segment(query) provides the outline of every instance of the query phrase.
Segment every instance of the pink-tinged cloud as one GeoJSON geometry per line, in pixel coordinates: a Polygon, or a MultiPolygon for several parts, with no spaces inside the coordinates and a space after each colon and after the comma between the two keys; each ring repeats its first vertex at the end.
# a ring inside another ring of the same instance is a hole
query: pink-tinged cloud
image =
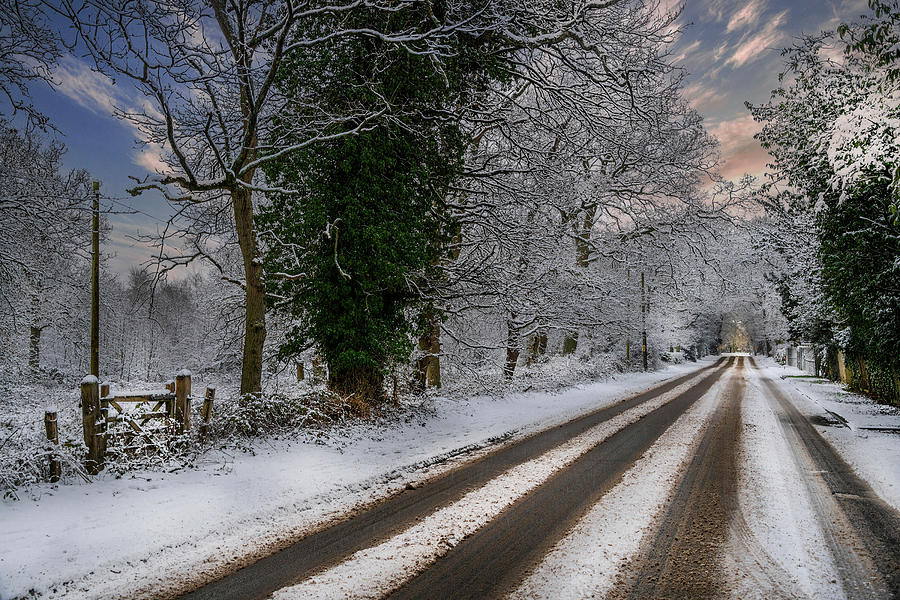
{"type": "Polygon", "coordinates": [[[741,9],[732,15],[726,27],[726,32],[731,32],[740,29],[755,27],[759,21],[765,6],[765,2],[755,0],[751,0],[741,9]]]}
{"type": "Polygon", "coordinates": [[[726,60],[725,64],[737,68],[746,64],[751,63],[764,56],[765,51],[779,47],[784,35],[780,28],[784,23],[788,11],[785,10],[775,16],[760,30],[752,34],[745,34],[733,50],[730,57],[726,60]]]}
{"type": "Polygon", "coordinates": [[[701,43],[699,40],[696,40],[690,44],[683,49],[680,53],[673,58],[673,62],[678,63],[683,61],[701,47],[701,43]]]}
{"type": "Polygon", "coordinates": [[[144,168],[151,173],[166,174],[171,172],[171,168],[162,158],[162,149],[154,144],[150,144],[146,149],[136,152],[133,158],[132,162],[136,165],[144,168]]]}
{"type": "Polygon", "coordinates": [[[710,128],[710,133],[718,139],[720,144],[720,151],[723,163],[719,170],[720,175],[728,179],[736,179],[745,174],[760,176],[766,171],[766,163],[770,161],[770,157],[753,136],[760,131],[760,125],[749,115],[742,115],[730,120],[721,122],[710,128]]]}

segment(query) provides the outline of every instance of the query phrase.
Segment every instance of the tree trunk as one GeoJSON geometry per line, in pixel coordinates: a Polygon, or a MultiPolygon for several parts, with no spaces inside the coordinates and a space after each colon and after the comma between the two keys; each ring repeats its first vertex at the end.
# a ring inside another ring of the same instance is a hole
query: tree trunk
{"type": "Polygon", "coordinates": [[[38,374],[40,368],[40,343],[42,331],[42,328],[32,325],[30,328],[29,364],[32,375],[38,374]]]}
{"type": "MultiPolygon", "coordinates": [[[[578,228],[575,241],[576,245],[576,265],[581,268],[585,268],[589,265],[590,253],[590,240],[596,212],[596,205],[586,208],[583,220],[579,230],[578,228]]],[[[579,337],[577,332],[566,336],[563,343],[562,354],[573,354],[577,350],[579,337]]],[[[573,228],[578,227],[574,223],[573,228]]]]}
{"type": "Polygon", "coordinates": [[[577,332],[567,335],[563,342],[562,351],[563,355],[573,354],[577,349],[579,334],[577,332]]]}
{"type": "MultiPolygon", "coordinates": [[[[245,277],[245,330],[240,393],[244,394],[261,392],[261,386],[263,359],[263,348],[266,336],[265,311],[265,284],[262,264],[259,255],[256,232],[253,220],[253,209],[251,191],[243,187],[236,187],[231,192],[237,235],[244,263],[245,277]]],[[[252,175],[247,175],[247,181],[252,180],[252,175]]]]}
{"type": "Polygon", "coordinates": [[[417,363],[417,382],[420,389],[424,390],[430,387],[439,389],[441,385],[440,356],[441,347],[440,342],[441,325],[437,314],[433,307],[427,307],[424,316],[426,320],[426,331],[418,340],[419,350],[423,352],[417,363]]]}
{"type": "Polygon", "coordinates": [[[512,319],[507,321],[508,335],[507,340],[506,359],[503,371],[504,377],[508,380],[512,379],[514,374],[520,352],[519,344],[520,338],[519,330],[512,319]]]}
{"type": "Polygon", "coordinates": [[[38,323],[40,316],[40,299],[38,293],[36,292],[31,295],[31,313],[30,317],[32,323],[30,327],[29,364],[30,371],[32,375],[36,375],[39,371],[40,367],[40,343],[42,328],[38,323]]]}
{"type": "Polygon", "coordinates": [[[596,210],[596,206],[589,206],[586,210],[579,234],[576,238],[576,265],[583,268],[589,266],[591,233],[594,223],[596,210]]]}
{"type": "Polygon", "coordinates": [[[545,330],[540,330],[535,333],[529,345],[529,349],[528,362],[530,363],[546,353],[547,343],[547,334],[545,330]]]}

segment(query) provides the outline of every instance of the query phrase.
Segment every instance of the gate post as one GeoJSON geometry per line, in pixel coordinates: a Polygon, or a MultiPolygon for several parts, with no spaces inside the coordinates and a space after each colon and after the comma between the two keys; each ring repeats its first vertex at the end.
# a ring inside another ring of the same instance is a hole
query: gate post
{"type": "Polygon", "coordinates": [[[53,447],[53,454],[49,460],[50,482],[54,483],[59,481],[61,474],[61,466],[58,454],[58,442],[57,413],[56,408],[45,410],[45,430],[47,439],[53,447]]]}
{"type": "Polygon", "coordinates": [[[89,375],[81,382],[81,395],[82,417],[84,440],[88,450],[86,462],[86,467],[89,473],[96,474],[102,470],[104,457],[103,430],[105,423],[101,423],[101,415],[99,381],[95,375],[89,375]]]}
{"type": "Polygon", "coordinates": [[[202,420],[199,431],[201,436],[205,436],[208,432],[209,425],[211,420],[213,404],[215,393],[215,387],[211,386],[207,386],[206,392],[201,412],[201,416],[202,420]]]}
{"type": "Polygon", "coordinates": [[[191,371],[184,369],[176,374],[175,383],[175,416],[178,432],[179,434],[191,429],[190,415],[191,371]]]}

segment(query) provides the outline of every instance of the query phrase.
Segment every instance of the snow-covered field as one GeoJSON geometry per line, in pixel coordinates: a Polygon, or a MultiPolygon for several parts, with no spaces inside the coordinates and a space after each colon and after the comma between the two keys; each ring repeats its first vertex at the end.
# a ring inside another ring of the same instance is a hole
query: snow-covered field
{"type": "Polygon", "coordinates": [[[198,581],[264,553],[326,521],[440,471],[491,446],[499,438],[520,437],[647,388],[659,381],[709,365],[710,358],[700,362],[676,365],[655,373],[631,374],[550,393],[520,393],[499,397],[484,396],[466,399],[435,398],[429,411],[420,411],[404,421],[384,423],[375,427],[360,425],[323,437],[298,433],[298,440],[262,440],[250,452],[234,454],[210,451],[194,468],[173,473],[149,472],[127,474],[120,479],[102,475],[93,484],[42,485],[18,502],[3,500],[0,512],[0,598],[31,594],[53,597],[74,593],[82,597],[102,597],[121,594],[123,590],[163,590],[181,576],[198,581]]]}

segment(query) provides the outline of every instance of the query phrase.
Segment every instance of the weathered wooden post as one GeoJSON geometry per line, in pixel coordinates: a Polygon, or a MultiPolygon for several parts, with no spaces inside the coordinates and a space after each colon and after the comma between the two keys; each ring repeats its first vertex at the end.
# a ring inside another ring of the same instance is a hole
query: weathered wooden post
{"type": "Polygon", "coordinates": [[[296,373],[297,381],[303,381],[305,378],[304,368],[304,364],[301,360],[296,363],[296,373]]]}
{"type": "MultiPolygon", "coordinates": [[[[175,412],[175,405],[174,401],[166,401],[166,412],[168,413],[169,417],[174,418],[175,412]]],[[[171,394],[175,393],[175,380],[168,380],[164,385],[165,389],[171,394]]]]}
{"type": "Polygon", "coordinates": [[[99,381],[95,375],[89,375],[83,379],[81,386],[82,414],[84,440],[88,450],[86,462],[86,467],[89,473],[98,474],[103,467],[103,450],[101,424],[99,381]]]}
{"type": "MultiPolygon", "coordinates": [[[[47,440],[54,446],[58,446],[57,410],[54,408],[45,411],[45,427],[47,440]]],[[[57,456],[55,448],[54,453],[49,460],[50,478],[50,482],[54,483],[59,481],[61,474],[61,467],[58,455],[57,456]]]]}
{"type": "Polygon", "coordinates": [[[184,369],[176,374],[175,383],[175,417],[178,433],[182,433],[190,429],[190,399],[191,371],[184,369]]]}
{"type": "Polygon", "coordinates": [[[215,387],[209,385],[206,389],[204,400],[201,411],[201,417],[202,421],[200,427],[199,432],[201,436],[205,436],[208,432],[209,425],[211,420],[215,391],[215,387]]]}

